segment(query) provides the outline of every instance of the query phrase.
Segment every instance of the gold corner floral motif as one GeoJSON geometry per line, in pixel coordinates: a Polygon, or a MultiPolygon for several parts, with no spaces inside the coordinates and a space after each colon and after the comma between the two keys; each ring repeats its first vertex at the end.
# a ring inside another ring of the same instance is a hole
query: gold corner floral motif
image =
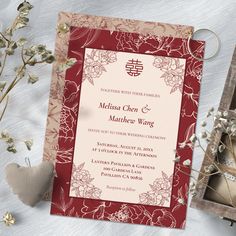
{"type": "Polygon", "coordinates": [[[73,163],[72,173],[71,184],[71,188],[70,190],[73,195],[73,196],[77,197],[86,198],[96,199],[100,199],[100,198],[102,191],[102,190],[96,187],[92,184],[93,179],[94,180],[88,170],[85,170],[84,167],[85,163],[83,163],[77,166],[74,164],[73,163]]]}
{"type": "Polygon", "coordinates": [[[87,53],[86,54],[84,62],[83,79],[83,81],[88,80],[93,86],[94,84],[94,79],[98,78],[103,74],[101,73],[106,72],[105,66],[109,64],[113,63],[117,61],[117,52],[113,51],[105,50],[92,49],[91,52],[87,53]]]}
{"type": "Polygon", "coordinates": [[[172,186],[172,182],[173,176],[172,174],[169,178],[168,175],[164,172],[162,170],[162,177],[158,178],[156,178],[152,185],[151,183],[150,186],[151,190],[143,193],[139,194],[139,203],[141,204],[152,205],[163,206],[165,203],[170,201],[171,192],[172,186]]]}
{"type": "Polygon", "coordinates": [[[164,72],[161,76],[161,78],[163,78],[166,85],[171,87],[171,89],[170,93],[172,93],[178,90],[182,93],[183,88],[184,72],[185,74],[184,64],[181,63],[179,58],[165,57],[154,57],[154,59],[153,66],[159,69],[163,72],[164,72]]]}

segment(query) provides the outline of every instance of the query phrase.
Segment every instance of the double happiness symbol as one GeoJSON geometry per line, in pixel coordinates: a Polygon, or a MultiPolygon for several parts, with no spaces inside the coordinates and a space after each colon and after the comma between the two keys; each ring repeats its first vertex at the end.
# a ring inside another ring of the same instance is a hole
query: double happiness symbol
{"type": "Polygon", "coordinates": [[[139,76],[143,70],[143,66],[142,62],[137,59],[136,60],[134,59],[130,59],[132,60],[128,60],[128,62],[127,62],[125,67],[127,72],[130,76],[139,76]]]}

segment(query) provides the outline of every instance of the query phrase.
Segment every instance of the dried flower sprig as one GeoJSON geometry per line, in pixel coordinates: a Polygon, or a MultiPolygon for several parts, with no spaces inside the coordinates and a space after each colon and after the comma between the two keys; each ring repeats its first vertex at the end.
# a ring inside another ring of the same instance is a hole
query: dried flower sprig
{"type": "Polygon", "coordinates": [[[14,153],[16,153],[17,152],[16,147],[16,142],[21,142],[25,144],[26,148],[30,151],[32,146],[33,146],[33,141],[32,139],[26,140],[22,140],[15,138],[11,135],[9,133],[7,130],[5,130],[0,133],[0,140],[6,143],[7,149],[7,151],[14,153]]]}
{"type": "Polygon", "coordinates": [[[1,221],[0,222],[3,222],[6,226],[10,226],[15,224],[16,221],[12,214],[10,212],[6,212],[3,217],[3,220],[1,221]]]}
{"type": "MultiPolygon", "coordinates": [[[[30,68],[37,65],[51,64],[55,59],[51,51],[46,48],[46,46],[41,44],[29,46],[26,38],[24,37],[15,38],[15,32],[20,29],[25,28],[28,24],[29,20],[28,16],[30,12],[33,7],[28,1],[23,1],[17,8],[18,14],[13,22],[4,32],[0,32],[0,103],[3,107],[2,111],[0,111],[0,122],[1,122],[6,111],[8,104],[9,98],[9,94],[12,90],[22,79],[27,78],[29,84],[35,84],[39,79],[39,77],[30,72],[30,68]],[[21,64],[15,68],[15,75],[11,81],[2,80],[8,57],[15,55],[16,49],[20,51],[21,64]]],[[[19,140],[12,137],[8,132],[6,133],[3,131],[0,136],[0,140],[5,142],[7,145],[7,151],[14,153],[16,152],[15,142],[19,140]]],[[[33,144],[32,140],[28,140],[26,141],[22,141],[26,146],[29,151],[33,144]]]]}
{"type": "Polygon", "coordinates": [[[228,202],[232,207],[236,207],[236,202],[233,200],[231,192],[228,181],[228,179],[236,178],[236,169],[235,169],[228,165],[225,165],[225,158],[223,154],[225,150],[229,151],[233,157],[233,161],[236,166],[236,156],[233,145],[233,142],[236,138],[236,119],[230,118],[227,111],[220,112],[220,111],[215,112],[213,107],[208,112],[206,118],[212,118],[216,125],[213,128],[213,132],[217,133],[218,132],[222,133],[227,139],[228,143],[221,140],[219,144],[215,143],[212,139],[212,135],[207,128],[207,120],[206,120],[201,123],[202,131],[199,135],[194,134],[190,137],[189,141],[192,146],[198,147],[204,152],[207,159],[208,159],[209,165],[205,166],[202,172],[191,168],[191,163],[188,159],[182,162],[181,164],[178,158],[178,170],[183,173],[189,176],[194,180],[191,185],[189,191],[192,195],[196,195],[196,186],[201,183],[206,185],[206,187],[213,191],[226,202],[228,202]],[[227,188],[229,200],[223,196],[212,187],[204,182],[205,177],[213,176],[214,175],[219,175],[223,177],[225,181],[227,188]],[[205,141],[208,145],[210,143],[210,156],[203,146],[201,141],[205,141]],[[194,174],[189,174],[189,170],[193,172],[197,172],[201,174],[202,178],[197,180],[193,175],[194,174]],[[212,158],[211,156],[216,157],[212,158]]]}

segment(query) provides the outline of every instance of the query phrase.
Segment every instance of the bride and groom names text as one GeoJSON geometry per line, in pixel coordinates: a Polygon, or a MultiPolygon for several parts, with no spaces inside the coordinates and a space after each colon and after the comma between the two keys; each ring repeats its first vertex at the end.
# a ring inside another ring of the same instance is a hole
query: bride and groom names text
{"type": "MultiPolygon", "coordinates": [[[[121,106],[119,105],[114,105],[111,103],[100,102],[98,108],[101,109],[106,109],[111,110],[122,111],[132,113],[137,113],[141,112],[142,114],[146,114],[151,111],[151,108],[148,107],[148,105],[146,105],[140,108],[134,107],[130,106],[132,105],[126,104],[121,106]]],[[[145,118],[141,118],[133,119],[129,118],[125,115],[121,117],[119,117],[115,115],[110,115],[108,121],[116,122],[133,124],[137,124],[141,125],[148,126],[151,128],[153,128],[155,123],[154,121],[146,120],[145,118]]]]}

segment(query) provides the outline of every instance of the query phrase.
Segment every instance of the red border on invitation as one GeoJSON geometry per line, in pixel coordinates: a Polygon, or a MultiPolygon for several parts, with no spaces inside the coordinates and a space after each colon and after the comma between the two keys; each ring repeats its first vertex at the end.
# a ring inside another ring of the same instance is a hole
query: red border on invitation
{"type": "MultiPolygon", "coordinates": [[[[201,79],[203,63],[193,58],[189,53],[187,47],[187,39],[174,38],[170,37],[163,37],[151,35],[143,35],[135,33],[122,32],[87,28],[71,27],[68,53],[68,57],[77,59],[76,64],[66,72],[64,92],[61,114],[57,156],[56,161],[56,169],[57,175],[54,180],[51,210],[51,214],[73,216],[77,217],[128,223],[178,228],[184,228],[185,224],[187,204],[189,177],[181,172],[190,173],[190,169],[183,166],[183,162],[188,159],[192,160],[192,147],[189,139],[195,130],[201,79]],[[76,128],[80,97],[80,87],[82,80],[83,60],[86,47],[100,49],[147,54],[159,56],[182,58],[186,58],[186,65],[178,136],[176,154],[180,159],[175,165],[170,208],[128,203],[109,201],[70,197],[69,194],[75,140],[76,128]]],[[[194,55],[202,58],[204,51],[204,42],[191,40],[190,45],[194,55]]],[[[59,77],[61,71],[57,71],[59,77]]]]}

